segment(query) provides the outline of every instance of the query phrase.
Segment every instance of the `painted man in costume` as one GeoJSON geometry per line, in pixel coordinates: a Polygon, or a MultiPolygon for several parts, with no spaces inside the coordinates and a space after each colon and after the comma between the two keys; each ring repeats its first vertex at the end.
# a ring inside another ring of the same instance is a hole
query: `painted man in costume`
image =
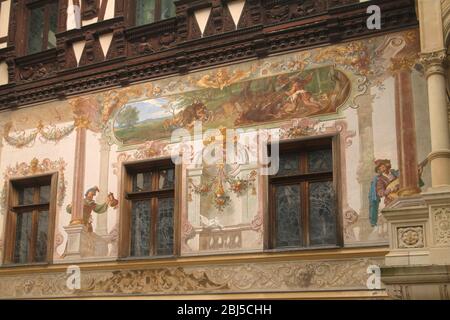
{"type": "Polygon", "coordinates": [[[370,212],[369,214],[371,226],[373,227],[377,226],[379,209],[379,204],[382,198],[384,198],[384,204],[387,206],[395,199],[394,196],[398,191],[399,186],[398,184],[394,187],[387,187],[399,177],[399,171],[391,169],[391,164],[390,160],[384,159],[380,159],[375,161],[375,171],[377,175],[374,178],[372,182],[369,194],[370,208],[370,212]]]}
{"type": "MultiPolygon", "coordinates": [[[[83,206],[83,224],[88,227],[88,232],[93,232],[92,221],[92,211],[98,213],[96,214],[101,214],[107,212],[108,207],[115,207],[118,205],[118,201],[114,197],[112,193],[109,194],[105,203],[99,204],[95,202],[94,198],[99,190],[97,186],[91,188],[86,191],[83,206]]],[[[71,215],[72,210],[72,206],[70,203],[65,210],[71,215]]]]}
{"type": "MultiPolygon", "coordinates": [[[[383,197],[385,206],[387,206],[393,202],[397,196],[400,186],[398,182],[399,175],[399,171],[391,169],[391,164],[390,160],[384,159],[379,159],[375,161],[375,171],[377,175],[374,178],[371,184],[369,195],[370,208],[369,209],[369,215],[371,226],[374,227],[378,225],[379,203],[383,197]]],[[[424,164],[420,164],[418,168],[419,176],[419,180],[418,184],[421,188],[424,184],[421,178],[424,164]]]]}

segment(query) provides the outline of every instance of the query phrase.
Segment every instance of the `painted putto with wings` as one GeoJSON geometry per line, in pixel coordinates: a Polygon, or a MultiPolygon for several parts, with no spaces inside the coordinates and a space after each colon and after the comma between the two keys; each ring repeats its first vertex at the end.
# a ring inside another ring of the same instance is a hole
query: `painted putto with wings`
{"type": "Polygon", "coordinates": [[[226,87],[248,77],[250,75],[250,71],[234,70],[231,75],[230,75],[226,69],[220,68],[215,75],[211,76],[210,74],[206,74],[197,81],[197,85],[201,87],[208,88],[213,88],[222,90],[226,87]]]}

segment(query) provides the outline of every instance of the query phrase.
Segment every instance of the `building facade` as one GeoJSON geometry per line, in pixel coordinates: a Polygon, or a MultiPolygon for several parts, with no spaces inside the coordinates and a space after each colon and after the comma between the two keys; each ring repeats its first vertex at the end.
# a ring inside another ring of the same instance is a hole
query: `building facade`
{"type": "Polygon", "coordinates": [[[177,298],[422,299],[450,299],[450,162],[448,49],[450,45],[450,0],[322,0],[318,1],[264,0],[149,0],[0,0],[0,298],[177,298]]]}

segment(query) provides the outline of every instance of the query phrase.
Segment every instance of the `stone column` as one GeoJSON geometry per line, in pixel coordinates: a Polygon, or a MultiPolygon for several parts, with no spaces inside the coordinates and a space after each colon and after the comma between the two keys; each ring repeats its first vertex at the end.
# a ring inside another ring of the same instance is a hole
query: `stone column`
{"type": "Polygon", "coordinates": [[[447,62],[447,55],[445,50],[434,52],[421,54],[421,60],[426,69],[426,73],[428,89],[428,96],[430,119],[431,141],[432,151],[428,158],[431,164],[432,182],[432,187],[450,186],[450,138],[448,118],[447,93],[446,90],[446,78],[445,78],[447,62]]]}
{"type": "Polygon", "coordinates": [[[399,195],[403,197],[406,196],[412,196],[420,193],[421,191],[418,185],[419,180],[417,154],[414,109],[414,103],[412,90],[411,68],[415,60],[404,57],[402,58],[393,58],[393,65],[392,69],[394,73],[395,83],[395,105],[396,119],[397,141],[397,147],[400,175],[400,184],[399,195]]]}
{"type": "MultiPolygon", "coordinates": [[[[107,139],[103,135],[100,139],[100,164],[99,183],[99,187],[100,191],[98,197],[101,203],[106,200],[108,193],[109,167],[110,147],[107,139]]],[[[97,223],[95,231],[98,235],[103,236],[108,235],[108,217],[107,213],[102,214],[97,214],[97,223]]]]}

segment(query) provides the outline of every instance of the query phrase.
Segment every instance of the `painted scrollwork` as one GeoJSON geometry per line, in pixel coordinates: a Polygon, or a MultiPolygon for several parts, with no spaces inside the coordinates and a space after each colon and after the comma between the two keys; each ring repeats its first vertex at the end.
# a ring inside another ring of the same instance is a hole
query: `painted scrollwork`
{"type": "Polygon", "coordinates": [[[24,177],[47,172],[57,171],[59,175],[58,180],[58,187],[57,185],[58,192],[57,203],[60,207],[63,205],[65,196],[66,194],[67,182],[65,178],[65,171],[67,164],[62,158],[58,160],[53,161],[47,158],[40,161],[36,158],[33,158],[30,163],[22,162],[23,163],[18,163],[14,166],[8,166],[5,171],[3,175],[4,180],[4,184],[1,196],[2,212],[6,211],[7,205],[7,191],[9,179],[16,177],[24,177]]]}
{"type": "Polygon", "coordinates": [[[120,294],[127,295],[195,294],[202,293],[259,292],[264,291],[276,292],[320,290],[326,288],[333,288],[337,290],[356,289],[365,289],[368,276],[366,270],[369,265],[381,265],[381,260],[366,258],[361,259],[278,262],[188,266],[105,271],[84,271],[81,281],[81,289],[74,291],[67,290],[66,282],[67,278],[65,272],[35,274],[31,275],[3,277],[0,283],[0,297],[38,298],[68,296],[108,296],[120,294]]]}

